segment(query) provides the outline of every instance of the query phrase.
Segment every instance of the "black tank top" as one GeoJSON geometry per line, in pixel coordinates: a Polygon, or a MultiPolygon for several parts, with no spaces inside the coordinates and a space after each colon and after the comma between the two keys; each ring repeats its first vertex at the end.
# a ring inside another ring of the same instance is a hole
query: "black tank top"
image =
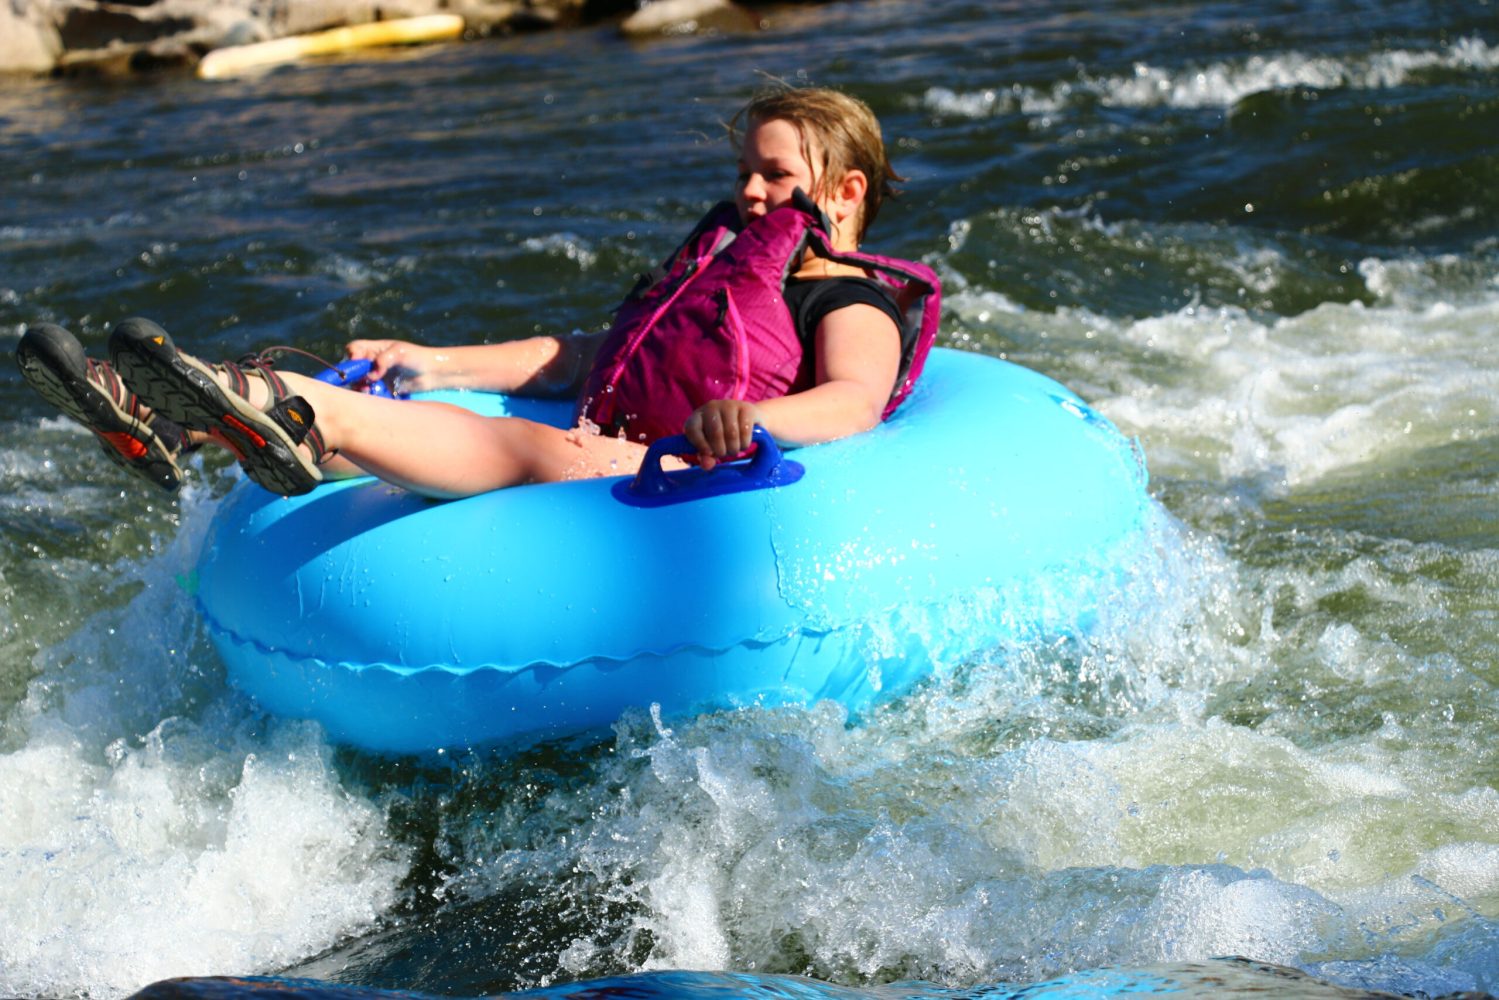
{"type": "Polygon", "coordinates": [[[863,277],[839,276],[819,279],[791,279],[786,283],[785,296],[789,310],[794,318],[797,334],[805,350],[810,354],[814,351],[816,328],[829,313],[853,304],[866,304],[874,306],[889,315],[901,333],[903,358],[909,354],[919,331],[907,331],[904,319],[891,291],[876,280],[863,277]]]}

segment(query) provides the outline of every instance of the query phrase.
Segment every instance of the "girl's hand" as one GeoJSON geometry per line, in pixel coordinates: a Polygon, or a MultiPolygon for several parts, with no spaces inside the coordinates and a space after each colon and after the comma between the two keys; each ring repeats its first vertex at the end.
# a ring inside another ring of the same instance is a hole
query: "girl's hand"
{"type": "Polygon", "coordinates": [[[712,469],[720,460],[734,456],[746,450],[751,444],[754,424],[764,424],[764,414],[756,404],[739,400],[724,399],[711,401],[698,408],[687,420],[683,432],[697,452],[697,457],[704,471],[712,469]]]}
{"type": "Polygon", "coordinates": [[[416,392],[439,388],[429,372],[438,358],[435,349],[404,341],[394,340],[355,340],[346,345],[346,354],[349,359],[371,361],[372,365],[368,378],[372,381],[383,380],[394,389],[398,380],[403,393],[416,392]]]}

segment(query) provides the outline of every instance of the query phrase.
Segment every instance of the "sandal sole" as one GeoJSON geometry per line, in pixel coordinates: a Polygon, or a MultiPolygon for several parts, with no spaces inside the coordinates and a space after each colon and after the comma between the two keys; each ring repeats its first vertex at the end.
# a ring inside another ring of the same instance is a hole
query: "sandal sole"
{"type": "Polygon", "coordinates": [[[172,493],[179,489],[183,475],[171,451],[150,427],[119,406],[104,390],[88,379],[87,359],[75,338],[63,328],[46,323],[31,328],[16,347],[16,361],[25,380],[42,398],[94,434],[102,450],[112,461],[153,485],[172,493]]]}
{"type": "Polygon", "coordinates": [[[232,450],[249,478],[267,490],[285,496],[304,495],[321,482],[321,474],[284,430],[241,395],[220,388],[209,366],[177,350],[169,334],[150,320],[128,319],[117,326],[110,337],[111,360],[121,379],[149,406],[185,427],[212,434],[232,450]]]}

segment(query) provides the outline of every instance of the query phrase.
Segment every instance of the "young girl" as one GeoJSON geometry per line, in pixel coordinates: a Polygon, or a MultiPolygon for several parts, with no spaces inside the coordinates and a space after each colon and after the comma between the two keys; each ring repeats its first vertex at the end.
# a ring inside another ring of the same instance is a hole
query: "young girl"
{"type": "Polygon", "coordinates": [[[756,423],[785,445],[812,445],[875,427],[907,393],[936,332],[936,277],[922,265],[859,254],[858,245],[898,177],[889,166],[877,120],[865,104],[834,90],[780,89],[756,95],[734,120],[740,158],[733,202],[710,213],[654,281],[642,280],[603,337],[543,338],[445,349],[398,341],[354,341],[348,357],[372,361],[371,379],[398,379],[408,391],[461,387],[524,395],[580,393],[576,425],[566,430],[514,417],[482,417],[456,406],[355,393],[299,374],[274,372],[264,360],[210,365],[178,350],[166,332],[148,320],[126,319],[110,335],[112,366],[88,360],[66,330],[45,325],[29,330],[16,351],[24,374],[37,390],[97,434],[111,455],[159,485],[175,488],[179,442],[213,442],[231,449],[252,480],[281,495],[303,494],[325,477],[370,474],[430,497],[455,498],[511,485],[634,473],[653,439],[681,431],[705,468],[747,450],[756,423]]]}

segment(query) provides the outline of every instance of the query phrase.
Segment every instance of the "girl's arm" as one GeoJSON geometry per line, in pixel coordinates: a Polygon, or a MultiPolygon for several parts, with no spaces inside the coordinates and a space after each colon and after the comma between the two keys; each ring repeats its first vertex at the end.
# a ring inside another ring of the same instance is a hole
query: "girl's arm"
{"type": "Polygon", "coordinates": [[[901,346],[899,331],[890,316],[875,306],[856,303],[826,314],[816,330],[817,385],[806,391],[757,403],[732,400],[709,401],[690,416],[683,431],[696,450],[703,468],[711,468],[720,459],[740,453],[750,446],[753,424],[760,423],[778,441],[796,446],[819,443],[866,431],[877,425],[894,389],[900,366],[901,346]]]}
{"type": "Polygon", "coordinates": [[[370,378],[400,381],[403,391],[425,391],[443,388],[484,390],[534,396],[565,396],[579,389],[603,335],[576,335],[568,337],[542,336],[495,344],[437,347],[396,340],[357,340],[348,344],[345,351],[350,359],[369,359],[372,363],[370,378]]]}

